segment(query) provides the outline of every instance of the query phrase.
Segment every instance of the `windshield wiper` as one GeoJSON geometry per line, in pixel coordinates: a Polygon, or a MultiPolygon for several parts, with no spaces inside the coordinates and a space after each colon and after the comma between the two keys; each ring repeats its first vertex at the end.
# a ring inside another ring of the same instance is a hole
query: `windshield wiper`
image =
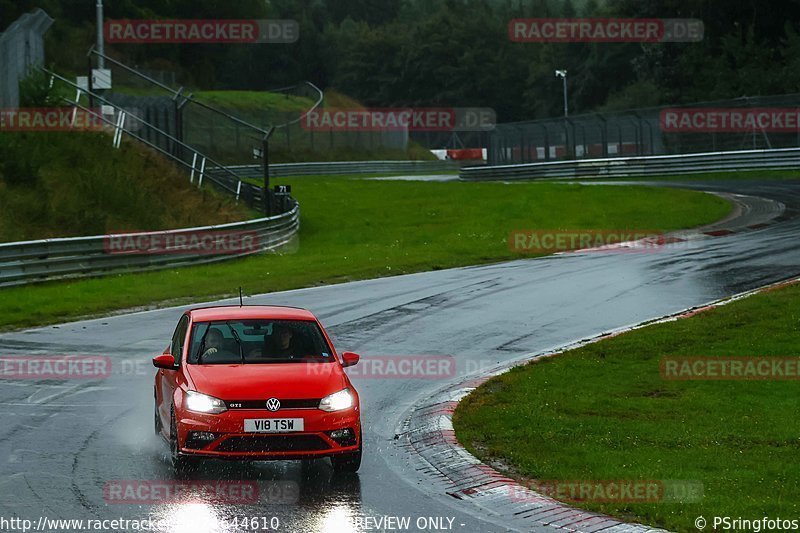
{"type": "Polygon", "coordinates": [[[226,324],[230,329],[233,336],[239,347],[240,358],[241,360],[241,364],[245,365],[245,361],[243,351],[243,345],[241,340],[238,334],[235,330],[231,325],[229,321],[226,321],[226,324]]]}
{"type": "Polygon", "coordinates": [[[197,354],[197,365],[201,364],[202,358],[204,351],[206,337],[211,328],[211,323],[208,323],[208,326],[201,339],[197,354]]]}

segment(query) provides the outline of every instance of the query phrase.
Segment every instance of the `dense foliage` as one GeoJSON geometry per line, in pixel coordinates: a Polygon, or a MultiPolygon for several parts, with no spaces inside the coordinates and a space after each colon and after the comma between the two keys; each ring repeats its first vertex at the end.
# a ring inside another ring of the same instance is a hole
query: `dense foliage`
{"type": "MultiPolygon", "coordinates": [[[[139,66],[178,71],[184,83],[205,88],[266,89],[308,79],[324,87],[334,87],[370,105],[419,105],[488,106],[496,109],[501,121],[557,115],[562,105],[560,83],[553,73],[556,68],[569,70],[570,109],[577,112],[736,97],[797,92],[800,81],[800,5],[797,1],[713,0],[418,0],[105,0],[107,18],[283,18],[300,22],[301,39],[295,44],[227,45],[116,45],[113,50],[139,66]],[[517,17],[565,17],[569,16],[699,18],[705,23],[705,38],[701,43],[627,44],[526,44],[510,42],[507,32],[508,20],[517,17]]],[[[49,60],[75,72],[86,67],[85,51],[93,41],[94,0],[0,0],[0,23],[4,26],[26,11],[39,5],[58,20],[49,34],[49,60]]]]}

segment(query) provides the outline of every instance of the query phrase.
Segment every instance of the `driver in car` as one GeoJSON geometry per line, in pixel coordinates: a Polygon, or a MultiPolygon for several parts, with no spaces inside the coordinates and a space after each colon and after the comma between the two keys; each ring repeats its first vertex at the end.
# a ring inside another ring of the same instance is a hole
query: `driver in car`
{"type": "Polygon", "coordinates": [[[202,354],[201,359],[205,360],[208,356],[219,353],[221,354],[232,355],[224,347],[224,336],[220,330],[212,327],[207,333],[205,337],[204,347],[206,348],[202,354]]]}

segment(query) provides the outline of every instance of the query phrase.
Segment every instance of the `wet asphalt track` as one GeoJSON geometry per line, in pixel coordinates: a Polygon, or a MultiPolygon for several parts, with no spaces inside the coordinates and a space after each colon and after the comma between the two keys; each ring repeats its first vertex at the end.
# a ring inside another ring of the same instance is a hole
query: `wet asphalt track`
{"type": "MultiPolygon", "coordinates": [[[[223,520],[246,516],[278,517],[281,531],[357,531],[357,517],[410,516],[413,531],[418,517],[453,517],[453,531],[505,531],[502,519],[483,516],[470,504],[439,493],[431,482],[408,466],[408,459],[392,439],[406,410],[454,377],[414,380],[353,378],[362,398],[366,458],[358,476],[336,479],[324,460],[305,467],[296,462],[252,464],[215,463],[195,475],[199,478],[243,480],[260,484],[260,501],[254,505],[207,502],[109,505],[102,489],[112,480],[173,480],[164,456],[167,447],[152,432],[152,356],[164,349],[181,310],[166,309],[0,335],[0,355],[93,354],[113,357],[115,369],[108,379],[92,381],[3,381],[0,396],[0,517],[95,519],[166,519],[160,531],[225,531],[223,520]]],[[[799,182],[762,182],[713,182],[704,188],[731,191],[780,200],[787,207],[779,221],[761,229],[696,241],[654,253],[577,253],[548,258],[425,273],[287,292],[251,298],[246,303],[287,304],[312,308],[333,335],[338,348],[370,355],[453,355],[461,374],[625,325],[633,324],[800,273],[799,182]]]]}

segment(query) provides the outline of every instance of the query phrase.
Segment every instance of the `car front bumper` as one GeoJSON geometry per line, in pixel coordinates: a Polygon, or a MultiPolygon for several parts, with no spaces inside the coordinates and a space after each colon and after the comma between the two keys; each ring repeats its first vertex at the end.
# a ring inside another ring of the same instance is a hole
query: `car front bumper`
{"type": "Polygon", "coordinates": [[[359,410],[357,406],[343,411],[330,413],[315,409],[290,409],[274,412],[263,410],[231,410],[215,415],[185,411],[178,421],[178,436],[181,454],[222,459],[299,459],[318,458],[357,451],[361,445],[361,430],[359,410]],[[267,433],[244,432],[245,419],[263,419],[267,418],[303,418],[304,430],[297,432],[267,433]],[[352,436],[345,438],[335,438],[330,435],[332,431],[349,429],[352,436]],[[200,433],[213,433],[213,440],[199,440],[195,437],[200,433]]]}

